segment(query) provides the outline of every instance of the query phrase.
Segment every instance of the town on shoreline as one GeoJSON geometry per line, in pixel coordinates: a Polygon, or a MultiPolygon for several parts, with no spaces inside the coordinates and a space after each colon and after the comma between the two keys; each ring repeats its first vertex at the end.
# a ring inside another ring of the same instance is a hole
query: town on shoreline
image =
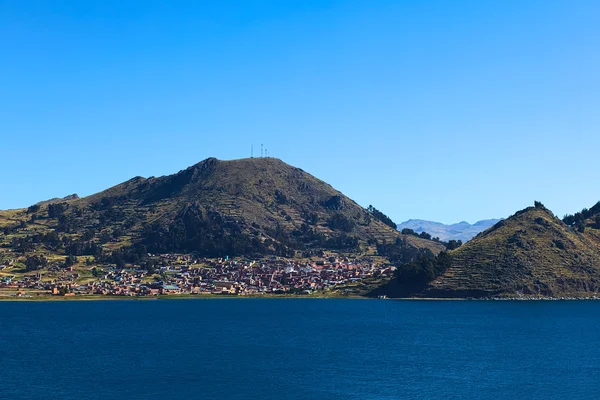
{"type": "Polygon", "coordinates": [[[149,255],[157,263],[151,267],[136,265],[118,266],[76,266],[66,267],[57,265],[32,273],[19,275],[12,261],[0,266],[0,298],[83,297],[115,296],[122,297],[133,297],[214,295],[237,296],[292,295],[305,296],[358,296],[364,294],[365,282],[382,281],[391,279],[396,268],[392,265],[378,263],[370,257],[351,258],[333,255],[314,260],[298,260],[275,257],[260,259],[236,258],[205,259],[186,254],[149,255]]]}

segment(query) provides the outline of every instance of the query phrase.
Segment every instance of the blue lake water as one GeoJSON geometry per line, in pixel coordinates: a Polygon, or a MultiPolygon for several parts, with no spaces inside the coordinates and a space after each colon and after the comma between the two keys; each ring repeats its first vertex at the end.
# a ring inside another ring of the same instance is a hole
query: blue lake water
{"type": "Polygon", "coordinates": [[[57,302],[0,302],[0,399],[39,399],[46,398],[91,399],[144,398],[312,399],[596,399],[600,398],[600,301],[551,302],[401,301],[314,299],[206,299],[200,300],[57,302]]]}

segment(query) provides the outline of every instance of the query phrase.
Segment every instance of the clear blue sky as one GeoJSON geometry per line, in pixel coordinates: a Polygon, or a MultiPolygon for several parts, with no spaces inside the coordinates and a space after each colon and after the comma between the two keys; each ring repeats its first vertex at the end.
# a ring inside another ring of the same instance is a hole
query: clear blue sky
{"type": "Polygon", "coordinates": [[[539,199],[559,215],[593,205],[600,197],[596,178],[600,149],[600,1],[428,1],[424,0],[388,1],[132,1],[46,1],[0,0],[0,209],[23,207],[43,199],[74,193],[89,195],[137,175],[168,175],[211,156],[223,159],[249,157],[251,144],[265,143],[271,154],[322,178],[364,206],[372,204],[399,222],[413,217],[448,222],[507,216],[539,199]]]}

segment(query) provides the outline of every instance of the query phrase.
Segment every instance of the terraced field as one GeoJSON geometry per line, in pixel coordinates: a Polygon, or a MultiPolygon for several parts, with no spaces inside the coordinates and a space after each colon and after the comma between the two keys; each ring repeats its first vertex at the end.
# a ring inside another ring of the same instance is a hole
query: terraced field
{"type": "Polygon", "coordinates": [[[600,292],[600,254],[598,250],[600,232],[589,224],[583,233],[567,226],[543,206],[528,208],[501,222],[453,252],[453,262],[451,267],[442,275],[433,281],[423,294],[427,296],[458,297],[471,296],[475,297],[504,295],[508,296],[531,295],[549,296],[589,294],[600,292]]]}

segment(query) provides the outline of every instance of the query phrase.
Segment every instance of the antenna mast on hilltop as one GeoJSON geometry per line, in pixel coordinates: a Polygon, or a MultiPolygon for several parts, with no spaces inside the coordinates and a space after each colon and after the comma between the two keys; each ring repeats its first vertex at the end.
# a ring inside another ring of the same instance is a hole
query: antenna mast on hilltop
{"type": "Polygon", "coordinates": [[[261,158],[262,158],[264,153],[263,152],[263,144],[261,144],[261,158]]]}
{"type": "Polygon", "coordinates": [[[253,158],[253,143],[251,146],[251,158],[253,158]]]}

